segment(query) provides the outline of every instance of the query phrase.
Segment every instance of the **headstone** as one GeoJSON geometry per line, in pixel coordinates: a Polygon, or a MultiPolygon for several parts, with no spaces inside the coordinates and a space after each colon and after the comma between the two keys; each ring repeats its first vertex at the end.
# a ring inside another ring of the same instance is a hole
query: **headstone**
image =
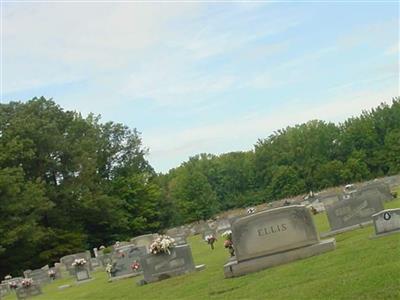
{"type": "Polygon", "coordinates": [[[229,220],[227,219],[223,219],[218,222],[217,230],[216,228],[216,230],[218,234],[221,234],[226,231],[231,229],[231,224],[229,220]]]}
{"type": "Polygon", "coordinates": [[[216,232],[210,228],[210,229],[205,230],[202,235],[202,239],[205,240],[206,240],[206,236],[212,235],[212,236],[216,237],[216,232]]]}
{"type": "Polygon", "coordinates": [[[65,256],[60,259],[60,262],[64,264],[67,270],[71,276],[74,276],[75,274],[75,269],[73,265],[72,267],[72,263],[76,260],[75,259],[83,258],[87,261],[88,267],[90,271],[92,270],[91,261],[90,262],[91,256],[90,251],[85,251],[87,252],[83,252],[69,255],[65,256]]]}
{"type": "Polygon", "coordinates": [[[93,251],[96,259],[98,256],[98,249],[97,248],[93,248],[93,251]]]}
{"type": "Polygon", "coordinates": [[[42,286],[51,282],[51,279],[48,273],[48,270],[40,269],[37,269],[33,270],[27,270],[23,272],[26,279],[27,278],[32,278],[35,283],[41,286],[42,286]]]}
{"type": "Polygon", "coordinates": [[[355,229],[371,223],[371,216],[376,213],[384,209],[379,193],[375,188],[370,190],[364,190],[355,192],[349,195],[349,198],[341,200],[330,205],[325,205],[327,215],[331,230],[330,232],[321,234],[321,236],[328,236],[355,229]]]}
{"type": "Polygon", "coordinates": [[[135,237],[130,240],[131,244],[132,244],[138,247],[143,246],[146,248],[147,253],[149,253],[149,247],[152,242],[158,237],[158,234],[146,234],[148,235],[143,235],[136,237],[135,237]]]}
{"type": "Polygon", "coordinates": [[[95,258],[91,258],[91,264],[93,269],[96,269],[101,267],[101,263],[97,258],[97,257],[95,258]]]}
{"type": "Polygon", "coordinates": [[[326,240],[320,241],[313,219],[310,212],[305,206],[297,205],[293,205],[259,212],[254,214],[235,219],[232,223],[232,239],[235,255],[224,267],[224,273],[226,278],[239,276],[296,260],[320,254],[335,249],[335,241],[333,238],[326,240]]]}
{"type": "Polygon", "coordinates": [[[77,282],[81,282],[90,280],[91,279],[89,270],[88,266],[84,265],[85,266],[75,266],[75,274],[77,282]]]}
{"type": "Polygon", "coordinates": [[[148,254],[141,258],[141,264],[143,271],[144,279],[143,283],[149,283],[158,281],[166,279],[175,276],[192,272],[196,270],[193,260],[191,250],[189,245],[180,245],[172,248],[170,254],[165,253],[159,254],[148,254]]]}
{"type": "Polygon", "coordinates": [[[110,281],[136,276],[142,274],[142,269],[140,266],[140,258],[147,254],[146,247],[142,246],[128,245],[117,249],[113,255],[112,260],[112,264],[110,281]]]}
{"type": "Polygon", "coordinates": [[[378,198],[383,202],[389,201],[394,199],[392,198],[394,198],[390,190],[390,189],[389,185],[382,182],[376,181],[373,182],[365,185],[359,188],[359,192],[363,193],[364,195],[373,192],[376,197],[378,198]]]}
{"type": "Polygon", "coordinates": [[[16,295],[18,300],[28,299],[28,298],[36,296],[42,294],[42,292],[39,284],[33,283],[31,286],[27,287],[25,287],[21,286],[16,289],[16,295]]]}
{"type": "Polygon", "coordinates": [[[107,265],[112,263],[112,255],[111,253],[107,253],[105,254],[101,252],[99,252],[97,258],[99,262],[100,262],[103,267],[106,267],[107,265]]]}
{"type": "Polygon", "coordinates": [[[1,297],[3,297],[10,293],[10,288],[8,283],[1,283],[0,286],[0,293],[1,297]]]}
{"type": "Polygon", "coordinates": [[[182,234],[177,234],[173,236],[171,236],[175,241],[175,245],[182,245],[187,244],[186,236],[182,234]]]}
{"type": "Polygon", "coordinates": [[[335,193],[330,193],[332,194],[322,195],[317,199],[325,205],[325,207],[331,205],[340,201],[339,194],[335,193]]]}
{"type": "Polygon", "coordinates": [[[397,209],[389,209],[381,211],[377,213],[372,216],[374,224],[375,230],[375,237],[385,236],[391,234],[396,233],[400,233],[400,208],[395,208],[397,209]]]}
{"type": "Polygon", "coordinates": [[[24,281],[24,278],[22,277],[14,277],[12,278],[7,280],[3,280],[2,279],[1,284],[4,284],[8,286],[9,288],[10,284],[11,283],[17,283],[15,284],[20,285],[23,279],[24,281]]]}

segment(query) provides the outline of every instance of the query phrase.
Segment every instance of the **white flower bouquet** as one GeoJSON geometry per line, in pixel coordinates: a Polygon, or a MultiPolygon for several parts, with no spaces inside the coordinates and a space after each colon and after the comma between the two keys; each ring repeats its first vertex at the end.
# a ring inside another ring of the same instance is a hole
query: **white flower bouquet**
{"type": "Polygon", "coordinates": [[[226,239],[231,239],[232,235],[232,231],[230,230],[228,230],[226,231],[220,235],[226,239]]]}
{"type": "Polygon", "coordinates": [[[154,240],[150,246],[150,251],[152,254],[156,254],[165,253],[170,254],[170,250],[174,247],[175,240],[172,238],[166,235],[162,235],[160,236],[154,240]]]}
{"type": "Polygon", "coordinates": [[[72,266],[83,266],[87,263],[85,259],[83,258],[78,258],[77,260],[76,258],[72,264],[72,266]]]}

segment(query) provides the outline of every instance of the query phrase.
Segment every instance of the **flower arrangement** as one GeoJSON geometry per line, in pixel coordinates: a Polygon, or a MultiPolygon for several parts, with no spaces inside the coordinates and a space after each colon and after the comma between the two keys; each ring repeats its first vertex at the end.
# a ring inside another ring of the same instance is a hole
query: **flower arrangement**
{"type": "Polygon", "coordinates": [[[9,287],[12,289],[17,289],[18,285],[17,281],[12,281],[10,282],[9,283],[9,287]]]}
{"type": "Polygon", "coordinates": [[[9,274],[4,277],[5,280],[9,280],[12,279],[12,276],[9,274]]]}
{"type": "Polygon", "coordinates": [[[134,261],[131,266],[132,270],[137,271],[140,269],[140,264],[136,261],[134,261]]]}
{"type": "Polygon", "coordinates": [[[48,276],[52,279],[54,280],[56,277],[56,272],[52,269],[51,268],[48,272],[48,276]]]}
{"type": "Polygon", "coordinates": [[[162,235],[160,236],[154,240],[150,246],[150,251],[152,254],[156,254],[165,253],[170,254],[170,250],[174,247],[175,240],[172,238],[166,235],[162,235]]]}
{"type": "Polygon", "coordinates": [[[205,236],[205,240],[207,243],[211,243],[211,242],[216,240],[217,239],[213,236],[215,235],[209,234],[211,235],[207,235],[205,236]]]}
{"type": "Polygon", "coordinates": [[[232,239],[232,231],[230,230],[226,230],[222,235],[225,239],[224,243],[224,247],[227,248],[232,258],[235,255],[234,252],[233,244],[232,239]]]}
{"type": "Polygon", "coordinates": [[[83,258],[78,258],[77,260],[76,258],[72,264],[72,266],[83,266],[87,263],[85,259],[83,258]]]}
{"type": "Polygon", "coordinates": [[[256,212],[256,208],[254,207],[249,207],[251,208],[247,208],[247,214],[252,214],[256,212]]]}
{"type": "Polygon", "coordinates": [[[112,266],[109,262],[106,266],[105,271],[109,274],[111,274],[112,268],[112,266]]]}
{"type": "Polygon", "coordinates": [[[99,248],[99,250],[104,250],[106,247],[103,245],[102,244],[99,248]]]}
{"type": "Polygon", "coordinates": [[[21,283],[22,287],[27,288],[31,287],[33,283],[33,282],[32,278],[26,278],[22,280],[21,283]]]}
{"type": "Polygon", "coordinates": [[[214,249],[214,244],[217,240],[215,236],[212,234],[207,235],[205,236],[205,240],[210,246],[213,251],[214,249]]]}

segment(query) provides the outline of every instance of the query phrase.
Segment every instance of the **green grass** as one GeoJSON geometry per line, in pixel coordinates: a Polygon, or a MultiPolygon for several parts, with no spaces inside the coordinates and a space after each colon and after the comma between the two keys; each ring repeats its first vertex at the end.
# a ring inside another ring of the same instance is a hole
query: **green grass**
{"type": "MultiPolygon", "coordinates": [[[[221,238],[216,244],[216,248],[213,252],[206,243],[197,236],[189,239],[196,264],[206,264],[206,270],[139,287],[135,284],[140,278],[129,279],[108,283],[105,272],[93,272],[94,281],[75,286],[73,279],[62,279],[44,287],[43,295],[33,298],[37,300],[70,300],[91,299],[95,300],[132,299],[312,299],[400,299],[400,233],[376,239],[368,239],[374,232],[372,225],[364,228],[341,234],[336,236],[337,246],[336,250],[317,256],[283,265],[237,278],[229,279],[224,279],[223,266],[228,258],[228,253],[223,247],[221,238]],[[71,284],[70,288],[59,290],[58,285],[71,284]]],[[[329,231],[326,214],[317,214],[314,219],[320,232],[329,231]]],[[[400,207],[400,199],[385,204],[386,208],[400,207]]],[[[13,295],[4,298],[7,300],[16,299],[13,295]]]]}

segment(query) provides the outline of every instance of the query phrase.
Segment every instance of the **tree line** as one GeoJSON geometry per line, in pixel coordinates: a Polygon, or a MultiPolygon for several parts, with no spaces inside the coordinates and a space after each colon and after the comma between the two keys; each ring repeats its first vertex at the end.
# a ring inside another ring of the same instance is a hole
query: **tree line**
{"type": "Polygon", "coordinates": [[[90,114],[85,118],[78,112],[64,110],[53,101],[41,97],[25,102],[12,102],[0,105],[0,276],[10,272],[19,273],[26,268],[35,268],[58,260],[63,255],[108,244],[142,234],[159,231],[169,227],[212,217],[218,212],[233,208],[244,207],[342,184],[400,173],[400,98],[394,98],[390,104],[384,104],[338,124],[316,120],[279,130],[266,138],[258,140],[251,151],[226,153],[221,155],[201,154],[195,156],[165,174],[157,174],[146,159],[148,151],[142,143],[139,132],[122,124],[111,122],[102,123],[100,117],[90,114]]]}

